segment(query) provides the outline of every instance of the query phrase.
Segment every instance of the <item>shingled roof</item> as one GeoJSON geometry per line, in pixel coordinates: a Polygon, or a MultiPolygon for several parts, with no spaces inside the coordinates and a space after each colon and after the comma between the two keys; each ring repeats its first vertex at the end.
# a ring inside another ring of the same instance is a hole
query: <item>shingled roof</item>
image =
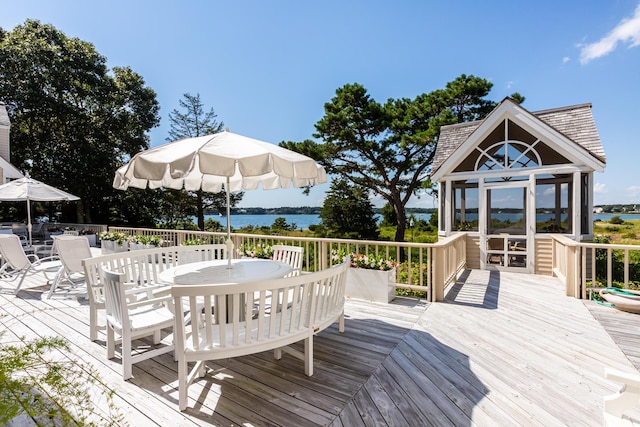
{"type": "MultiPolygon", "coordinates": [[[[591,111],[591,103],[576,105],[529,113],[589,152],[592,156],[606,164],[606,158],[591,111]]],[[[450,155],[467,140],[476,129],[482,124],[484,120],[445,126],[442,126],[432,166],[432,173],[438,170],[450,155]]]]}

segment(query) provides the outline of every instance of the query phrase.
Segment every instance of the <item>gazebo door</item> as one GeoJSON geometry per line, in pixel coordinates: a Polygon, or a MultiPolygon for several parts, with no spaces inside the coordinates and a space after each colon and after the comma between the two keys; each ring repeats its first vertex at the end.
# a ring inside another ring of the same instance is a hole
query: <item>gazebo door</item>
{"type": "Polygon", "coordinates": [[[532,255],[532,251],[528,244],[527,231],[527,182],[515,182],[507,184],[490,184],[486,186],[485,198],[486,202],[484,213],[484,231],[483,236],[485,259],[485,267],[489,268],[506,269],[517,271],[528,272],[532,255]]]}

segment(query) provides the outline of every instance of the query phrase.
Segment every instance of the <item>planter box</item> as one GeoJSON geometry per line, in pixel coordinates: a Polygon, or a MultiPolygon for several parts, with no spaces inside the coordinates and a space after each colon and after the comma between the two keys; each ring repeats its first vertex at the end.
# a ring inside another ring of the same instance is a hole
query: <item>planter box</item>
{"type": "Polygon", "coordinates": [[[87,238],[88,242],[91,247],[95,247],[97,245],[96,240],[96,235],[94,234],[86,234],[88,235],[83,235],[83,237],[87,238]]]}
{"type": "Polygon", "coordinates": [[[127,241],[123,242],[125,243],[119,244],[116,242],[114,242],[114,252],[127,252],[129,249],[129,244],[127,241]]]}
{"type": "Polygon", "coordinates": [[[108,254],[119,252],[126,252],[128,249],[128,241],[122,244],[118,244],[114,241],[110,240],[101,240],[101,247],[102,251],[101,251],[103,255],[108,254]]]}
{"type": "Polygon", "coordinates": [[[131,251],[138,250],[151,249],[156,248],[156,246],[148,244],[130,243],[129,244],[129,248],[131,251]]]}
{"type": "Polygon", "coordinates": [[[383,271],[355,268],[349,268],[347,271],[346,286],[346,294],[347,298],[360,299],[375,302],[387,303],[395,298],[396,292],[396,270],[383,271]]]}
{"type": "MultiPolygon", "coordinates": [[[[141,244],[137,243],[129,242],[129,250],[132,251],[151,249],[153,249],[157,248],[156,246],[149,244],[141,244]]],[[[161,259],[158,254],[154,255],[148,255],[147,258],[149,263],[155,262],[154,261],[154,257],[161,259]]]]}
{"type": "Polygon", "coordinates": [[[111,240],[101,240],[101,253],[104,255],[114,253],[114,248],[115,242],[111,240]]]}

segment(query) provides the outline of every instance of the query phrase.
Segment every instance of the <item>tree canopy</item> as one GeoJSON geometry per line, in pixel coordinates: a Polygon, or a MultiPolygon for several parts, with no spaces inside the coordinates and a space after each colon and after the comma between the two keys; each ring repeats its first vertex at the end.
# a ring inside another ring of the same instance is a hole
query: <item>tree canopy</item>
{"type": "Polygon", "coordinates": [[[334,179],[325,198],[320,214],[322,225],[330,237],[341,237],[359,239],[374,239],[378,237],[377,224],[373,207],[369,199],[369,191],[364,188],[354,185],[343,179],[334,179]]]}
{"type": "Polygon", "coordinates": [[[11,161],[17,168],[46,183],[66,190],[80,197],[76,221],[81,223],[104,221],[114,217],[113,206],[120,205],[118,201],[131,196],[114,190],[112,184],[115,171],[131,155],[149,147],[149,138],[147,132],[159,123],[159,108],[155,92],[145,85],[144,79],[128,67],[115,67],[110,70],[106,65],[106,58],[98,53],[93,45],[77,38],[70,38],[51,25],[34,20],[27,20],[10,31],[0,30],[0,101],[6,103],[11,123],[11,161]]]}
{"type": "MultiPolygon", "coordinates": [[[[170,126],[168,141],[203,136],[222,132],[225,123],[217,121],[217,115],[212,108],[206,113],[199,94],[193,95],[185,93],[179,103],[181,110],[175,109],[169,114],[170,126]]],[[[187,215],[196,215],[198,228],[203,231],[205,224],[204,217],[205,210],[215,209],[222,213],[226,208],[226,193],[207,193],[201,190],[194,192],[187,192],[183,189],[181,194],[172,194],[171,199],[186,198],[182,205],[185,209],[182,213],[193,211],[187,215]]],[[[230,194],[230,206],[234,206],[243,198],[243,192],[230,194]]],[[[175,207],[170,208],[175,211],[175,207]]]]}
{"type": "MultiPolygon", "coordinates": [[[[429,174],[441,125],[482,119],[496,106],[495,102],[485,99],[493,84],[485,79],[463,75],[450,82],[443,89],[419,95],[414,99],[389,99],[384,103],[377,102],[369,94],[363,85],[356,83],[346,85],[336,90],[336,95],[324,106],[325,114],[316,124],[314,137],[321,139],[320,143],[310,140],[299,142],[281,142],[281,146],[306,154],[320,162],[329,173],[371,191],[382,198],[393,207],[397,223],[396,241],[404,240],[406,225],[406,205],[411,198],[424,194],[431,189],[429,174]]],[[[525,99],[516,93],[520,100],[525,99]]]]}

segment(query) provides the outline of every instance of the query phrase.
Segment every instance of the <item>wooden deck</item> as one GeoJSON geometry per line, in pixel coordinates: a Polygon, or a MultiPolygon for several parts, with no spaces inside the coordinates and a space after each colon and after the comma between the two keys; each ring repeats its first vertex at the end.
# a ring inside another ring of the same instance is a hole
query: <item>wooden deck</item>
{"type": "MultiPolygon", "coordinates": [[[[603,377],[606,365],[629,372],[639,368],[640,335],[637,316],[567,297],[559,282],[550,277],[470,270],[447,293],[447,302],[430,304],[418,300],[398,298],[388,305],[349,301],[346,307],[346,332],[341,336],[335,326],[319,334],[315,342],[315,376],[306,378],[302,362],[287,355],[275,362],[270,352],[211,363],[210,368],[226,368],[191,385],[189,409],[184,413],[177,411],[177,367],[170,354],[134,365],[134,379],[123,382],[119,359],[105,360],[105,341],[89,342],[87,300],[75,295],[42,299],[45,288],[33,282],[17,296],[0,293],[0,316],[5,343],[23,337],[60,335],[70,340],[76,357],[96,367],[107,384],[115,390],[117,403],[130,425],[238,425],[423,426],[602,425],[602,399],[620,388],[603,377]]],[[[629,416],[640,419],[636,410],[629,416]]]]}

